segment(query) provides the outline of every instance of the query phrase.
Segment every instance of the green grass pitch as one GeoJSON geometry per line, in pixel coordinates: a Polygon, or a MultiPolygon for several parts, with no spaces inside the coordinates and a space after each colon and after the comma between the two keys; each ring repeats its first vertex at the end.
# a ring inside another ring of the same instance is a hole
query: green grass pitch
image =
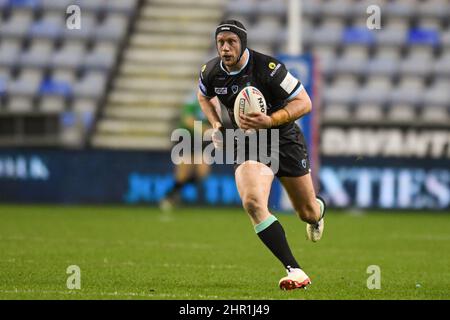
{"type": "Polygon", "coordinates": [[[277,286],[280,278],[285,275],[284,268],[260,242],[243,210],[217,208],[189,208],[175,210],[171,215],[164,215],[157,208],[135,207],[33,206],[1,205],[0,210],[0,299],[221,299],[450,299],[450,215],[426,212],[416,213],[368,212],[364,214],[354,214],[329,210],[327,214],[324,237],[318,244],[305,240],[305,224],[291,214],[276,213],[285,230],[293,252],[304,269],[313,281],[307,290],[281,291],[277,286]],[[81,290],[68,290],[66,283],[69,275],[65,272],[70,265],[80,266],[81,290]],[[369,290],[367,286],[367,267],[375,264],[381,269],[381,288],[369,290]]]}

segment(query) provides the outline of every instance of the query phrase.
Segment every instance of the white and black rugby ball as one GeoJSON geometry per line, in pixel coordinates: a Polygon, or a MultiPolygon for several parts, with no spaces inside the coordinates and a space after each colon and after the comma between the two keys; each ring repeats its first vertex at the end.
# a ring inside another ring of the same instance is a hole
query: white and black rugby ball
{"type": "Polygon", "coordinates": [[[234,105],[234,118],[236,123],[240,128],[240,120],[239,115],[243,114],[247,114],[253,112],[259,112],[267,114],[267,105],[265,99],[263,95],[257,88],[252,86],[248,86],[241,90],[237,96],[234,105]]]}

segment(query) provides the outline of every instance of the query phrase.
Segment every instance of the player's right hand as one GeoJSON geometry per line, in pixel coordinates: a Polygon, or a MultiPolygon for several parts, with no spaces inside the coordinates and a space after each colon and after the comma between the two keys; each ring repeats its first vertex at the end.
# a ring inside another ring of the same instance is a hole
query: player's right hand
{"type": "Polygon", "coordinates": [[[224,139],[222,131],[222,126],[220,123],[216,123],[213,127],[212,140],[214,145],[216,149],[222,149],[223,147],[223,139],[224,139]]]}

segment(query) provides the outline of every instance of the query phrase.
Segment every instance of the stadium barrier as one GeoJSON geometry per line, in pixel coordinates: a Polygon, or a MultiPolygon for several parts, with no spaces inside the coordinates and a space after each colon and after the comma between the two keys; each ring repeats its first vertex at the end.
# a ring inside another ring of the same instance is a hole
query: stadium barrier
{"type": "Polygon", "coordinates": [[[382,125],[359,125],[323,125],[321,131],[322,136],[321,147],[322,164],[320,175],[323,193],[327,195],[331,205],[339,207],[347,207],[352,206],[360,208],[423,209],[448,210],[450,206],[450,129],[446,127],[402,124],[382,125]]]}
{"type": "MultiPolygon", "coordinates": [[[[1,149],[0,154],[0,202],[9,203],[118,204],[157,204],[174,182],[172,165],[169,152],[157,152],[89,150],[9,149],[1,149]]],[[[365,158],[326,156],[321,159],[322,165],[320,172],[320,190],[329,200],[332,207],[382,208],[387,209],[423,209],[450,210],[450,167],[447,160],[437,159],[426,159],[422,162],[412,161],[406,164],[405,159],[385,159],[378,157],[365,158]]],[[[240,200],[235,184],[232,165],[213,165],[211,175],[199,185],[188,185],[183,189],[182,198],[186,204],[221,206],[240,206],[240,200]]],[[[287,198],[277,180],[273,186],[269,201],[270,210],[285,210],[290,208],[287,198]]]]}

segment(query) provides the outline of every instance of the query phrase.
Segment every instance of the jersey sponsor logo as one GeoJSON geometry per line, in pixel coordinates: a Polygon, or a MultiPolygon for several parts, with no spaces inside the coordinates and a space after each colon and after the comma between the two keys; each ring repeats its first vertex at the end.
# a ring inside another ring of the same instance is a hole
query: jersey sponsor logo
{"type": "Polygon", "coordinates": [[[283,90],[285,90],[289,95],[294,90],[298,83],[298,81],[289,71],[286,76],[280,85],[283,90]]]}
{"type": "Polygon", "coordinates": [[[215,89],[215,93],[219,95],[226,95],[228,92],[227,87],[216,87],[215,89]]]}
{"type": "Polygon", "coordinates": [[[276,66],[277,65],[273,62],[270,62],[269,65],[268,65],[271,70],[274,70],[276,66]]]}
{"type": "Polygon", "coordinates": [[[234,85],[231,87],[233,94],[236,94],[237,93],[239,89],[238,85],[234,85]]]}
{"type": "Polygon", "coordinates": [[[270,74],[270,76],[273,77],[279,69],[281,66],[281,64],[277,64],[279,65],[276,65],[276,68],[275,66],[273,70],[270,74]]]}

